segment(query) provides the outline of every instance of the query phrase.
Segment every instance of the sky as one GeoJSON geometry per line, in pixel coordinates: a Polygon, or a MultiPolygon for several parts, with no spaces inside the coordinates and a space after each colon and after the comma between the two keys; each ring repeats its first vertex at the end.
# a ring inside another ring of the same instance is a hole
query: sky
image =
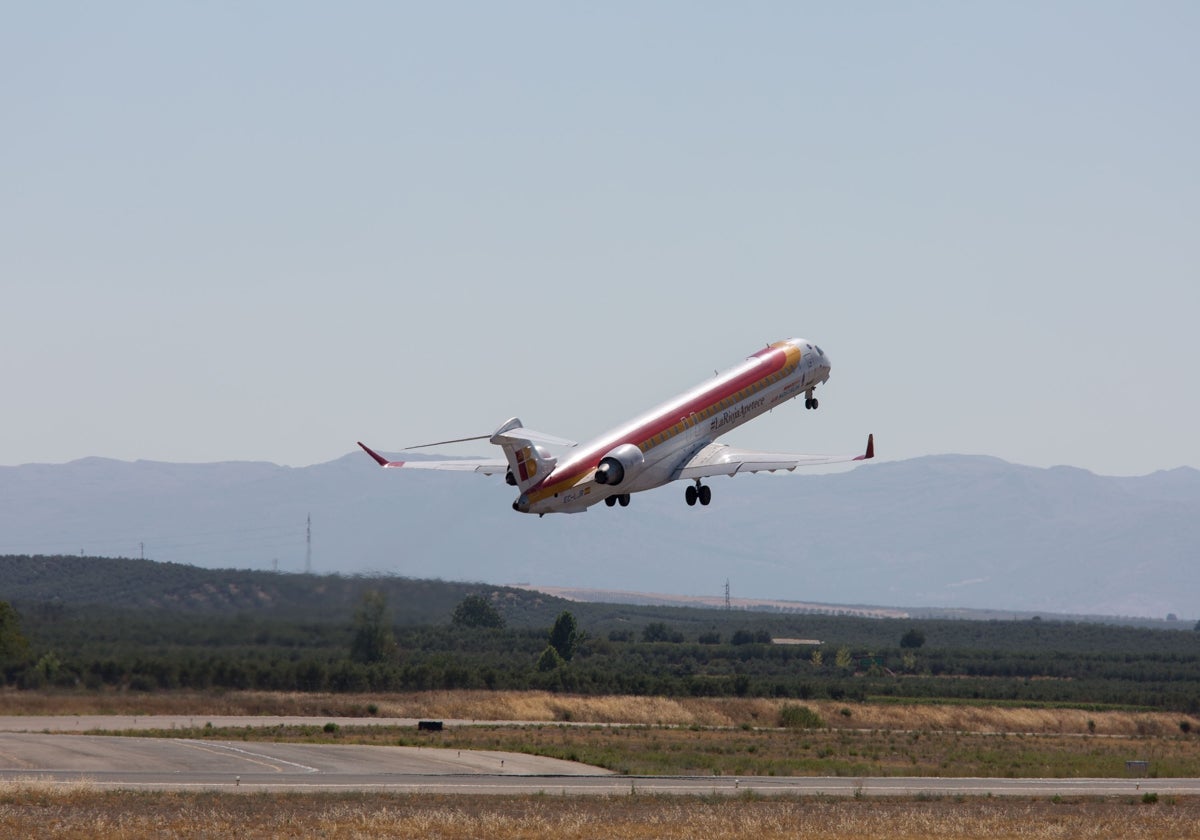
{"type": "Polygon", "coordinates": [[[0,464],[58,463],[88,456],[187,462],[258,460],[300,466],[342,457],[361,439],[382,450],[491,431],[514,414],[531,428],[582,441],[780,340],[798,335],[821,343],[834,365],[817,413],[792,403],[728,436],[738,446],[809,452],[854,452],[873,431],[881,459],[973,452],[1033,466],[1065,464],[1126,476],[1200,463],[1194,326],[1200,303],[1200,5],[1188,2],[840,3],[83,3],[10,4],[0,31],[0,395],[0,464]]]}

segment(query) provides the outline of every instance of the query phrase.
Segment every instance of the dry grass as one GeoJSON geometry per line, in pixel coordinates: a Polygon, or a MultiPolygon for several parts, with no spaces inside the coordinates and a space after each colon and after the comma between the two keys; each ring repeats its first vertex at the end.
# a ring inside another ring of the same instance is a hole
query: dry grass
{"type": "Polygon", "coordinates": [[[0,785],[0,837],[105,838],[215,837],[264,838],[312,836],[338,840],[385,837],[411,837],[448,839],[505,837],[520,840],[607,838],[636,840],[690,838],[721,840],[751,836],[759,840],[782,838],[875,838],[1044,838],[1200,838],[1200,802],[1188,799],[1145,805],[1133,799],[1064,801],[996,799],[862,800],[659,797],[640,796],[563,798],[550,796],[517,797],[307,794],[249,794],[101,792],[82,787],[55,791],[26,783],[0,785]]]}
{"type": "MultiPolygon", "coordinates": [[[[537,692],[442,691],[421,693],[360,695],[266,692],[59,693],[0,691],[0,715],[296,715],[326,717],[370,717],[369,707],[374,706],[378,717],[552,722],[617,723],[641,725],[727,727],[776,725],[781,707],[794,701],[754,698],[676,698],[629,696],[576,696],[537,692]]],[[[1086,711],[1074,709],[883,703],[848,704],[829,701],[803,701],[833,728],[967,732],[1163,736],[1179,734],[1179,722],[1188,718],[1194,731],[1200,732],[1200,719],[1166,712],[1086,711]]]]}

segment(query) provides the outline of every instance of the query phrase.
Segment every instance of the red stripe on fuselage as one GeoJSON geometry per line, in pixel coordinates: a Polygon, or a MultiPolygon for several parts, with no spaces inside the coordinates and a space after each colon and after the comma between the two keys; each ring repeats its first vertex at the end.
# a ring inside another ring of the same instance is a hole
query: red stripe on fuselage
{"type": "Polygon", "coordinates": [[[573,484],[596,468],[603,457],[615,447],[627,443],[640,446],[647,441],[673,427],[683,419],[699,414],[724,400],[782,370],[787,364],[789,346],[784,343],[756,352],[750,359],[758,359],[760,363],[731,380],[717,383],[688,402],[665,410],[616,440],[576,455],[528,491],[531,499],[537,501],[573,484]]]}

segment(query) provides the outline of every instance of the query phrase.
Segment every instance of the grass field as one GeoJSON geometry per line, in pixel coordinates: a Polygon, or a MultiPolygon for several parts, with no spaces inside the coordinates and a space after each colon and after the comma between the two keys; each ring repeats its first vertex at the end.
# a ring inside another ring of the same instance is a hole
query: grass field
{"type": "MultiPolygon", "coordinates": [[[[632,697],[575,697],[541,693],[442,692],[407,695],[324,695],[253,692],[132,694],[0,692],[0,714],[235,715],[294,715],[359,718],[362,724],[326,730],[325,726],[173,729],[158,735],[348,743],[401,744],[518,751],[573,759],[633,774],[1031,776],[1123,776],[1128,759],[1149,759],[1153,776],[1200,776],[1200,722],[1179,715],[1120,710],[880,703],[803,703],[821,722],[814,728],[780,728],[795,701],[632,697]],[[420,735],[411,728],[378,724],[382,717],[541,721],[530,726],[470,725],[420,735]]],[[[1185,798],[1040,799],[936,797],[889,799],[666,797],[635,795],[605,798],[441,796],[383,794],[154,793],[19,781],[0,785],[0,837],[90,838],[207,837],[440,838],[705,838],[933,838],[1200,838],[1200,800],[1185,798]]]]}
{"type": "Polygon", "coordinates": [[[540,692],[440,691],[403,694],[335,694],[246,691],[232,692],[41,692],[0,690],[0,715],[292,715],[342,717],[442,718],[463,720],[604,723],[664,726],[741,727],[775,727],[785,706],[803,705],[818,713],[827,728],[847,729],[1170,737],[1181,734],[1181,723],[1200,733],[1200,718],[1176,713],[1069,707],[1004,706],[991,703],[927,703],[802,701],[755,698],[672,698],[649,696],[579,696],[540,692]]]}
{"type": "Polygon", "coordinates": [[[0,696],[0,714],[170,714],[195,716],[197,727],[152,733],[172,737],[413,745],[523,752],[578,761],[633,775],[768,775],[1052,777],[1125,777],[1127,760],[1149,760],[1151,776],[1200,777],[1200,721],[1174,714],[1126,711],[926,704],[810,702],[802,705],[820,722],[812,728],[779,728],[800,703],[761,699],[674,699],[651,697],[576,697],[537,692],[463,692],[400,695],[325,695],[252,692],[125,694],[7,692],[0,696]],[[220,729],[201,724],[205,715],[297,715],[357,718],[362,724],[327,733],[323,726],[220,729]],[[545,722],[535,726],[458,725],[436,735],[376,722],[387,717],[545,722]]]}
{"type": "Polygon", "coordinates": [[[1145,802],[1138,798],[1094,800],[930,799],[849,800],[622,796],[605,798],[428,796],[373,794],[273,794],[157,793],[97,791],[86,786],[52,787],[33,782],[14,782],[0,787],[0,837],[129,840],[168,837],[235,837],[244,838],[319,837],[334,840],[387,837],[457,839],[502,837],[517,840],[604,838],[639,840],[754,838],[817,838],[833,840],[886,837],[907,840],[934,838],[1056,838],[1072,837],[1137,839],[1142,838],[1200,838],[1200,801],[1186,799],[1145,802]]]}
{"type": "Polygon", "coordinates": [[[833,776],[904,776],[1018,778],[1127,777],[1126,760],[1149,760],[1151,777],[1200,777],[1200,739],[1193,736],[1101,736],[827,729],[800,730],[642,726],[573,726],[550,724],[528,726],[480,725],[452,727],[438,733],[418,733],[410,727],[365,725],[360,727],[278,726],[243,728],[202,727],[112,732],[108,734],[228,740],[416,746],[518,752],[576,761],[632,775],[833,776]]]}

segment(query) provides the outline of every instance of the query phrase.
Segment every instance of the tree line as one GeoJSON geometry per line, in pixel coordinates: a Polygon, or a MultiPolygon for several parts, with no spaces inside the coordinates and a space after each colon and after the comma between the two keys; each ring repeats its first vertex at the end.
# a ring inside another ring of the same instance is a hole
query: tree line
{"type": "Polygon", "coordinates": [[[1120,705],[1200,712],[1200,634],[1041,622],[920,622],[824,617],[819,644],[774,644],[775,640],[796,633],[798,619],[709,611],[649,610],[636,625],[622,608],[575,604],[539,626],[507,621],[504,596],[483,589],[466,595],[435,623],[416,626],[397,623],[388,597],[378,590],[366,590],[349,616],[297,618],[245,613],[222,617],[86,606],[0,604],[0,663],[6,683],[17,687],[92,690],[252,689],[294,691],[414,691],[438,689],[536,689],[591,694],[619,693],[678,696],[753,696],[858,700],[874,697],[1120,705]]]}

